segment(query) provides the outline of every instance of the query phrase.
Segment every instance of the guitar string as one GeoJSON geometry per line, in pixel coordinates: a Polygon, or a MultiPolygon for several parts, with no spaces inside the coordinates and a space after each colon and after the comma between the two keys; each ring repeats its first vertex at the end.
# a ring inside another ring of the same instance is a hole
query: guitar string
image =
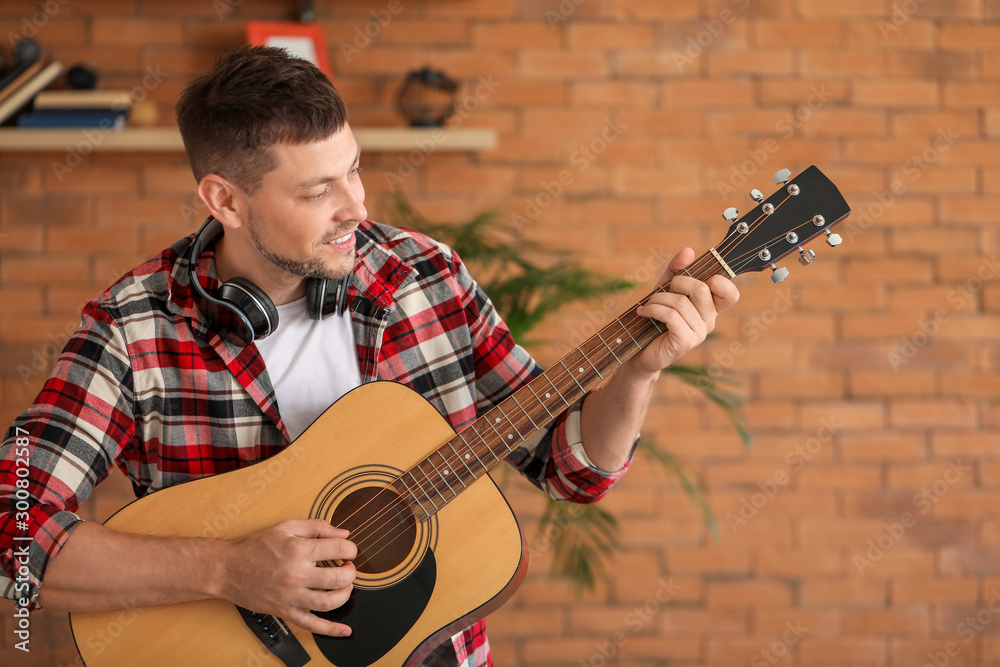
{"type": "MultiPolygon", "coordinates": [[[[455,449],[452,443],[457,437],[476,456],[477,460],[484,469],[484,472],[488,472],[488,468],[484,465],[474,447],[469,445],[467,441],[457,433],[456,436],[450,439],[443,445],[433,452],[427,457],[402,475],[408,475],[420,488],[421,493],[433,504],[432,496],[425,491],[418,476],[413,472],[416,470],[420,471],[424,476],[424,480],[430,484],[432,491],[437,493],[437,496],[443,498],[443,488],[438,493],[438,487],[427,473],[419,468],[425,461],[434,470],[439,480],[444,482],[454,497],[469,486],[461,479],[462,474],[454,464],[450,456],[446,456],[441,452],[447,445],[459,459],[459,463],[463,465],[470,473],[474,481],[478,478],[466,462],[455,449]],[[444,470],[456,470],[457,472],[453,478],[457,483],[462,485],[462,489],[457,492],[447,480],[445,475],[441,471],[437,464],[430,460],[435,453],[441,458],[445,465],[444,470]]],[[[376,514],[370,517],[355,530],[354,536],[361,536],[356,538],[356,542],[359,547],[359,553],[361,548],[361,541],[365,539],[363,532],[366,528],[377,529],[385,529],[387,521],[377,525],[372,525],[394,508],[396,510],[390,520],[407,516],[400,509],[409,509],[405,504],[395,503],[390,504],[376,514]]],[[[503,407],[510,399],[525,415],[533,428],[529,433],[533,432],[537,430],[529,413],[515,400],[513,400],[514,394],[511,395],[495,407],[498,413],[505,417],[505,422],[510,424],[520,443],[525,439],[521,432],[521,426],[527,427],[528,423],[523,422],[520,416],[514,417],[508,417],[504,412],[503,407]]],[[[645,318],[635,315],[635,307],[628,311],[629,320],[625,323],[622,319],[624,315],[614,319],[613,321],[601,329],[596,335],[587,340],[592,341],[596,338],[602,342],[607,348],[610,354],[617,361],[617,357],[600,335],[600,333],[607,333],[607,330],[615,323],[621,324],[625,331],[638,320],[653,321],[649,318],[645,318]]],[[[564,393],[558,389],[557,382],[561,384],[562,380],[567,377],[571,378],[573,382],[582,388],[578,381],[572,377],[572,374],[560,360],[559,365],[563,368],[565,372],[558,372],[554,378],[545,377],[560,396],[564,393]]],[[[691,275],[690,271],[693,269],[697,271],[712,266],[713,261],[718,262],[714,257],[706,253],[690,266],[681,270],[686,274],[691,275]]],[[[730,248],[739,243],[739,239],[744,237],[744,234],[737,233],[729,235],[723,239],[723,243],[719,246],[724,252],[728,252],[730,248]]],[[[485,450],[499,460],[496,455],[485,436],[477,431],[474,427],[476,421],[469,425],[472,431],[482,442],[485,447],[485,450]]],[[[671,281],[667,281],[652,292],[638,303],[643,306],[655,293],[668,291],[671,281]]],[[[740,268],[751,261],[750,255],[758,249],[753,249],[744,255],[731,261],[735,264],[740,261],[740,268]]],[[[587,353],[581,351],[581,355],[600,377],[600,372],[587,353]]],[[[756,229],[764,219],[771,217],[773,214],[763,214],[751,224],[750,229],[756,229]]],[[[378,491],[375,496],[355,511],[352,516],[375,500],[385,489],[378,491]]],[[[603,367],[611,362],[609,358],[601,352],[602,359],[598,359],[598,363],[603,367]]],[[[427,511],[413,492],[406,490],[409,494],[426,514],[427,511]]],[[[383,551],[387,547],[383,547],[374,553],[365,553],[368,558],[374,557],[383,551]]],[[[496,432],[500,442],[508,449],[508,454],[512,451],[504,441],[499,432],[496,432]]],[[[784,198],[775,207],[775,211],[790,199],[790,195],[784,198]]],[[[757,248],[763,247],[780,238],[780,236],[776,236],[770,241],[768,241],[757,248]]],[[[549,413],[547,406],[540,401],[537,402],[549,413]]],[[[386,537],[384,530],[379,533],[378,537],[386,537]]],[[[397,535],[390,535],[390,542],[399,536],[397,535]]],[[[461,432],[463,436],[469,429],[468,428],[461,432]]],[[[396,500],[401,500],[399,496],[394,493],[396,500]]],[[[512,434],[508,434],[508,439],[512,438],[512,434]]],[[[490,427],[497,431],[490,422],[490,427]]],[[[406,530],[406,525],[402,525],[403,530],[406,530]]],[[[600,349],[595,343],[594,347],[600,349]]],[[[543,416],[538,414],[540,420],[543,416]]],[[[444,500],[445,504],[450,500],[444,500]]],[[[435,512],[439,509],[435,506],[435,512]]],[[[375,545],[368,546],[369,549],[375,545]]],[[[618,362],[619,366],[623,362],[618,362]]],[[[659,330],[659,326],[655,327],[659,330]]],[[[376,540],[376,545],[379,540],[376,540]]]]}
{"type": "MultiPolygon", "coordinates": [[[[434,490],[436,493],[438,489],[434,482],[427,473],[420,469],[420,465],[425,462],[433,468],[439,480],[444,482],[453,495],[453,497],[458,495],[461,491],[457,492],[447,480],[445,475],[441,474],[441,468],[431,460],[431,456],[437,454],[445,464],[445,471],[453,469],[458,470],[452,463],[451,459],[443,454],[441,450],[443,450],[445,445],[442,445],[429,456],[405,473],[404,474],[409,475],[412,480],[420,487],[421,493],[433,504],[433,500],[430,494],[425,491],[419,477],[415,474],[415,470],[419,470],[424,475],[424,481],[429,482],[433,492],[434,490]]],[[[512,428],[518,437],[518,443],[523,442],[524,437],[521,433],[521,426],[527,427],[528,424],[523,422],[519,416],[513,419],[504,414],[503,405],[507,401],[506,399],[496,406],[497,412],[506,418],[506,422],[510,424],[512,428]]],[[[389,511],[389,506],[374,516],[370,518],[357,529],[356,535],[362,535],[362,536],[357,538],[358,542],[362,541],[365,537],[362,534],[364,529],[373,527],[377,528],[379,526],[372,526],[372,523],[385,515],[385,513],[389,511]]],[[[690,274],[691,269],[699,270],[711,265],[711,259],[715,259],[705,255],[691,266],[683,269],[684,273],[690,274]],[[703,259],[705,261],[699,261],[703,259]]],[[[485,446],[487,451],[495,457],[499,461],[486,438],[474,428],[475,421],[470,427],[472,427],[472,432],[481,440],[485,446]]],[[[459,458],[459,462],[467,468],[472,476],[473,480],[478,479],[466,462],[462,460],[452,443],[455,438],[453,438],[445,443],[459,458]]],[[[634,324],[637,318],[634,314],[634,309],[630,309],[629,313],[630,320],[627,322],[622,322],[620,317],[615,320],[622,325],[624,330],[628,331],[628,326],[634,324]]],[[[608,352],[618,361],[616,356],[611,348],[607,344],[599,334],[602,332],[607,332],[607,329],[612,325],[610,324],[602,328],[601,332],[598,332],[598,335],[591,337],[591,341],[595,338],[599,339],[608,348],[608,352]]],[[[558,371],[555,380],[561,382],[567,376],[571,376],[571,374],[565,366],[565,364],[560,361],[560,365],[566,372],[565,374],[558,371]]],[[[739,235],[730,235],[730,237],[724,239],[723,244],[720,244],[724,252],[727,252],[730,239],[738,239],[744,235],[741,234],[739,235]]],[[[648,302],[649,298],[658,291],[667,291],[671,282],[669,281],[656,289],[641,303],[648,302]]],[[[508,398],[512,399],[514,403],[519,409],[523,411],[529,422],[531,422],[533,427],[534,425],[530,415],[517,401],[513,399],[513,394],[508,398]]],[[[585,352],[581,352],[581,356],[587,361],[598,375],[600,376],[600,372],[594,364],[590,357],[589,358],[585,352]]],[[[462,484],[463,490],[468,487],[461,478],[462,473],[459,471],[453,479],[455,479],[457,483],[462,484]]],[[[597,360],[603,367],[606,363],[610,363],[610,359],[602,353],[603,360],[597,360]]],[[[552,381],[553,379],[547,377],[547,379],[555,390],[561,395],[562,393],[558,388],[555,382],[552,381]]],[[[755,229],[763,219],[770,216],[763,215],[752,224],[755,229]]],[[[426,512],[419,500],[411,491],[410,494],[424,512],[426,512]]],[[[460,440],[475,454],[475,447],[469,447],[463,436],[460,440]]],[[[394,518],[398,519],[401,513],[398,511],[399,507],[399,504],[394,505],[398,508],[393,517],[394,518]]],[[[789,198],[787,197],[779,203],[777,209],[789,198]]],[[[370,556],[378,555],[384,549],[384,547],[370,556]]],[[[482,466],[482,462],[477,453],[476,458],[482,466]]],[[[443,489],[439,492],[437,497],[442,497],[443,489]]],[[[549,412],[546,406],[540,402],[543,408],[548,412],[549,412]]],[[[582,388],[577,381],[573,378],[574,383],[575,383],[582,388]]],[[[504,447],[511,451],[504,442],[504,447]]],[[[491,422],[490,426],[495,431],[496,431],[491,422]]],[[[499,442],[503,443],[502,435],[499,442]]],[[[747,260],[743,262],[744,266],[749,260],[747,260]]],[[[638,318],[643,319],[649,321],[649,318],[638,318]]],[[[512,438],[512,435],[508,435],[508,438],[512,438]]],[[[435,503],[435,511],[438,509],[435,503]]],[[[499,431],[496,435],[500,436],[499,431]]],[[[373,498],[370,502],[374,501],[374,496],[373,498]]],[[[538,418],[542,418],[541,414],[538,418]]],[[[468,458],[468,454],[466,454],[466,458],[468,458]]],[[[657,325],[657,330],[660,330],[657,325]]],[[[537,429],[532,429],[532,432],[537,429]]],[[[449,501],[445,500],[446,504],[449,501]]],[[[498,418],[497,421],[501,421],[498,418]]],[[[465,431],[463,431],[464,436],[465,431]]]]}
{"type": "MultiPolygon", "coordinates": [[[[420,465],[425,462],[431,466],[437,474],[438,479],[445,482],[445,484],[452,493],[453,497],[458,495],[462,491],[456,492],[450,483],[448,483],[445,475],[441,475],[441,469],[430,459],[435,453],[446,465],[445,470],[456,469],[456,467],[452,465],[451,459],[443,454],[441,450],[443,450],[445,445],[449,446],[456,455],[459,456],[459,462],[463,464],[469,471],[473,478],[473,480],[478,479],[475,474],[462,459],[452,444],[454,439],[453,437],[429,456],[405,473],[419,486],[424,496],[434,504],[431,496],[424,490],[419,478],[414,471],[418,470],[424,475],[424,481],[429,482],[433,492],[434,491],[437,493],[438,489],[434,482],[427,473],[420,469],[420,465]]],[[[507,398],[495,407],[499,413],[505,417],[507,422],[511,425],[518,438],[518,442],[522,442],[525,438],[521,433],[521,425],[527,427],[528,424],[523,422],[519,416],[513,419],[510,418],[505,415],[503,409],[503,404],[507,402],[507,398]]],[[[374,528],[385,527],[385,522],[383,522],[381,526],[372,526],[372,523],[385,516],[384,515],[389,511],[391,506],[384,509],[374,516],[369,518],[368,520],[356,529],[355,535],[362,535],[356,539],[359,543],[366,538],[361,534],[365,528],[374,528]]],[[[691,266],[683,269],[684,273],[690,274],[690,269],[702,269],[712,264],[712,257],[705,255],[698,260],[705,260],[703,261],[696,262],[691,266]]],[[[628,313],[630,320],[626,323],[621,321],[621,317],[615,319],[617,322],[623,325],[623,329],[628,330],[628,326],[633,324],[637,319],[649,321],[649,318],[640,318],[634,315],[634,309],[630,309],[628,313]]],[[[487,451],[495,457],[499,461],[486,438],[474,428],[475,421],[470,427],[472,427],[472,432],[481,440],[485,446],[487,451]]],[[[602,332],[607,332],[607,329],[611,326],[610,322],[609,325],[605,326],[597,336],[592,336],[590,340],[597,338],[608,347],[608,352],[617,360],[617,358],[612,350],[603,340],[599,335],[602,332]]],[[[640,303],[648,302],[649,298],[658,291],[666,291],[670,284],[670,280],[656,289],[641,302],[640,303]]],[[[561,382],[567,376],[572,377],[571,374],[561,361],[560,364],[566,372],[565,373],[557,372],[557,376],[554,379],[561,382]]],[[[723,244],[720,244],[724,252],[728,251],[727,244],[728,246],[730,238],[738,239],[744,235],[741,234],[739,235],[732,235],[728,238],[724,239],[723,244]]],[[[583,357],[591,366],[599,376],[600,372],[585,352],[580,352],[583,357]]],[[[462,484],[463,490],[468,487],[461,479],[461,472],[457,472],[455,477],[452,479],[456,479],[457,483],[462,484]]],[[[396,511],[391,519],[399,519],[402,514],[398,509],[402,509],[398,503],[395,503],[396,511]]],[[[602,353],[603,359],[598,361],[603,367],[606,363],[610,363],[610,359],[602,353]]],[[[426,512],[419,500],[411,491],[410,493],[411,496],[418,505],[420,505],[424,512],[426,512]]],[[[547,379],[555,390],[561,395],[562,393],[551,379],[547,377],[547,379]]],[[[761,220],[768,216],[763,216],[753,223],[753,227],[757,227],[761,220]]],[[[373,554],[369,553],[369,557],[372,557],[380,553],[386,547],[384,547],[373,554]]],[[[524,412],[524,408],[514,399],[514,404],[524,412]]],[[[533,427],[534,425],[529,413],[525,411],[525,415],[532,424],[533,427]]],[[[469,447],[464,438],[460,438],[465,446],[469,447]]],[[[787,197],[781,202],[779,202],[779,206],[789,199],[787,197]]],[[[442,497],[443,489],[439,492],[437,497],[442,497]]],[[[476,454],[477,460],[482,464],[478,454],[476,454]]],[[[475,449],[470,446],[470,450],[475,454],[475,449]]],[[[375,497],[373,497],[366,505],[374,501],[375,497]]],[[[548,412],[547,408],[544,403],[540,403],[548,412]]],[[[504,443],[505,449],[506,447],[510,453],[510,448],[504,443]]],[[[579,386],[579,384],[573,377],[573,381],[579,386]]],[[[390,536],[390,541],[397,536],[390,536]]],[[[513,394],[508,398],[513,400],[513,394]]],[[[500,442],[503,443],[502,437],[500,437],[500,442]]],[[[435,512],[438,509],[435,503],[435,512]]],[[[380,536],[385,537],[384,532],[380,536]]],[[[406,527],[404,524],[403,528],[405,531],[406,527]]],[[[538,418],[543,418],[540,414],[538,418]]],[[[493,427],[492,422],[489,427],[493,427]]],[[[508,439],[513,436],[508,435],[508,439]]],[[[461,432],[464,436],[465,431],[461,432]]],[[[469,457],[467,453],[465,457],[469,457]]],[[[657,330],[660,330],[657,325],[657,330]]],[[[498,437],[501,434],[497,433],[498,437]]],[[[445,500],[446,504],[449,501],[445,500]]],[[[496,431],[495,427],[493,430],[496,431]]],[[[534,428],[531,432],[535,430],[534,428]]],[[[377,498],[378,493],[376,495],[377,498]]]]}

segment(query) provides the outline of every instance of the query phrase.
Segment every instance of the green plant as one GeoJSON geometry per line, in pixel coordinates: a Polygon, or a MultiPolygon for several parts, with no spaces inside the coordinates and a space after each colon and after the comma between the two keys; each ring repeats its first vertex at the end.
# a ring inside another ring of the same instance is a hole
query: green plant
{"type": "MultiPolygon", "coordinates": [[[[523,238],[516,227],[502,219],[502,209],[496,207],[482,211],[466,221],[455,223],[433,223],[417,212],[402,193],[397,191],[385,197],[386,221],[396,226],[416,229],[452,247],[465,262],[475,266],[474,274],[519,343],[530,344],[529,332],[545,317],[571,303],[634,289],[636,285],[628,281],[598,276],[584,269],[563,251],[541,246],[523,238]]],[[[597,578],[604,573],[604,561],[622,549],[617,519],[600,505],[577,505],[556,501],[546,496],[546,503],[536,535],[553,550],[552,576],[569,580],[578,592],[594,588],[597,578]]],[[[712,374],[703,366],[675,365],[663,370],[721,408],[748,447],[750,438],[742,411],[742,397],[731,389],[737,382],[727,375],[712,374]]],[[[675,478],[690,500],[701,511],[714,538],[718,536],[717,526],[700,479],[690,474],[670,452],[647,440],[641,440],[639,444],[670,478],[675,478]]]]}

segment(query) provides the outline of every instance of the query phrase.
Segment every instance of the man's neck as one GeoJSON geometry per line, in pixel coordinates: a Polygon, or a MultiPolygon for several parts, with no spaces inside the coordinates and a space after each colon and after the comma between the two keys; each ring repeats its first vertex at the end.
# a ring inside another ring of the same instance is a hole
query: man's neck
{"type": "Polygon", "coordinates": [[[248,279],[264,291],[277,307],[306,296],[306,279],[300,276],[296,276],[284,271],[265,260],[255,261],[255,257],[242,257],[237,244],[228,244],[225,234],[216,241],[215,250],[215,267],[221,283],[237,276],[248,279]]]}

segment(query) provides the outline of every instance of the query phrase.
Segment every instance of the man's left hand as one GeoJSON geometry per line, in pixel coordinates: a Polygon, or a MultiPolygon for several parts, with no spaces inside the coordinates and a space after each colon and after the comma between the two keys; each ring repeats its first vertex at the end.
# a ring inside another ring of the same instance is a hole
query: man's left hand
{"type": "Polygon", "coordinates": [[[644,305],[637,308],[636,312],[639,316],[651,318],[663,323],[667,330],[627,363],[633,370],[653,375],[677,361],[688,352],[703,342],[708,334],[714,329],[717,315],[737,302],[740,296],[737,287],[728,279],[719,275],[712,276],[705,282],[677,273],[695,261],[695,251],[690,248],[683,248],[669,263],[667,268],[657,284],[662,285],[670,281],[669,292],[655,292],[644,305]]]}

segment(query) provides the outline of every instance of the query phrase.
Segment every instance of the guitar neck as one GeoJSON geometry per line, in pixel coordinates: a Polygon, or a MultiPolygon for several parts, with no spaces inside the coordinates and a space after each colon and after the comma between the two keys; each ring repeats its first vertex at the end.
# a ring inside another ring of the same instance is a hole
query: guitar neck
{"type": "MultiPolygon", "coordinates": [[[[594,388],[666,330],[661,322],[636,315],[634,310],[656,293],[669,291],[669,281],[649,294],[538,376],[481,416],[465,429],[401,476],[395,485],[397,491],[408,500],[420,520],[430,517],[480,477],[486,474],[522,443],[594,388]]],[[[715,274],[734,275],[713,248],[697,259],[681,273],[703,280],[715,274]]]]}

